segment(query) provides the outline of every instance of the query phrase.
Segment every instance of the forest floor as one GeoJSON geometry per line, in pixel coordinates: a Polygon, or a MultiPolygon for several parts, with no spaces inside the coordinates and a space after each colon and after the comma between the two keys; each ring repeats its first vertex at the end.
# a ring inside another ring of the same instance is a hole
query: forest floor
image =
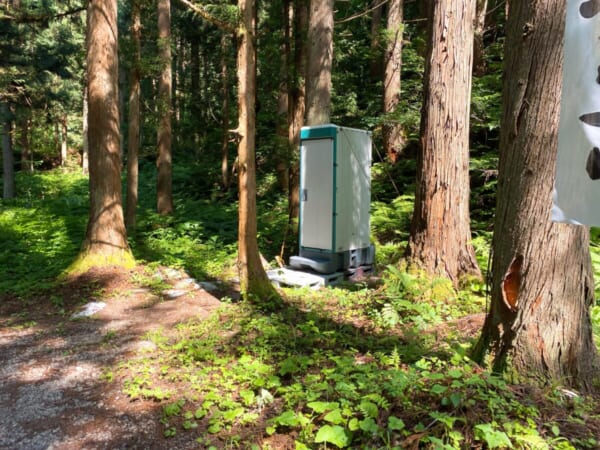
{"type": "Polygon", "coordinates": [[[165,441],[160,421],[161,405],[157,402],[142,400],[131,401],[122,391],[121,383],[108,383],[104,375],[106,368],[124,361],[141,351],[152,351],[154,344],[144,338],[148,332],[160,328],[167,333],[179,323],[205,317],[222,303],[218,299],[187,279],[185,274],[163,270],[163,286],[179,287],[174,299],[132,282],[132,272],[94,271],[67,283],[51,294],[29,299],[26,304],[16,299],[0,298],[0,435],[0,449],[22,450],[51,449],[149,449],[168,448],[172,449],[197,448],[197,442],[165,441]],[[72,318],[86,302],[100,300],[107,305],[91,317],[72,318]]]}
{"type": "MultiPolygon", "coordinates": [[[[199,284],[183,272],[165,268],[151,269],[142,266],[132,271],[95,270],[63,283],[55,289],[23,300],[0,295],[0,449],[21,450],[51,449],[56,450],[103,449],[181,449],[203,448],[195,433],[179,433],[175,436],[165,437],[164,410],[165,402],[158,399],[133,398],[125,392],[128,379],[134,379],[140,374],[132,368],[143,358],[161,352],[153,338],[158,332],[164,340],[176,336],[179,324],[202,321],[227,304],[217,299],[224,295],[235,301],[236,293],[232,286],[199,284]],[[75,317],[86,305],[104,303],[104,308],[88,317],[75,317]]],[[[260,442],[267,448],[281,450],[294,448],[294,434],[277,433],[265,439],[263,418],[246,428],[246,442],[260,442]]],[[[484,313],[469,315],[453,322],[438,325],[433,332],[442,336],[453,330],[464,336],[476,336],[482,325],[484,313]]],[[[600,434],[600,416],[595,414],[580,423],[563,422],[561,427],[573,441],[600,434]]],[[[564,410],[535,395],[537,403],[544,406],[544,421],[550,422],[563,415],[564,410]]],[[[223,440],[216,435],[212,448],[228,448],[225,430],[223,440]]],[[[480,409],[476,407],[465,419],[477,422],[480,409]]],[[[187,387],[174,381],[175,391],[184,392],[187,387]]],[[[524,391],[516,396],[529,398],[524,391]]],[[[405,411],[408,424],[410,411],[405,411]]],[[[418,440],[411,447],[417,448],[418,440]]]]}

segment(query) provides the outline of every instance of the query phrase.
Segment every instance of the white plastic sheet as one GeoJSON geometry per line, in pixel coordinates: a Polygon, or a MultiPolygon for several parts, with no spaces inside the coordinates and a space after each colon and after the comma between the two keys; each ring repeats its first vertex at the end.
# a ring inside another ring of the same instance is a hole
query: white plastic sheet
{"type": "Polygon", "coordinates": [[[577,224],[600,225],[600,0],[583,1],[579,0],[567,0],[567,10],[564,49],[563,83],[559,129],[557,165],[552,216],[553,221],[577,224]]]}

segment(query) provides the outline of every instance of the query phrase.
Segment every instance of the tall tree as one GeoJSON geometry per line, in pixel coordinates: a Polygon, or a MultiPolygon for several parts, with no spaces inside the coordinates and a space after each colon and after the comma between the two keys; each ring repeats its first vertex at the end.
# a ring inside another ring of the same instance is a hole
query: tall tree
{"type": "Polygon", "coordinates": [[[79,256],[70,269],[74,272],[82,272],[91,267],[114,265],[128,267],[134,266],[133,257],[129,249],[123,216],[120,172],[121,168],[119,114],[117,0],[90,0],[88,4],[87,71],[89,111],[89,169],[90,211],[85,239],[79,256]]]}
{"type": "Polygon", "coordinates": [[[158,0],[158,43],[161,72],[158,85],[158,106],[159,116],[157,138],[158,151],[157,166],[158,170],[157,179],[157,213],[162,214],[171,214],[173,210],[172,183],[172,104],[171,95],[172,79],[171,32],[170,0],[158,0]]]}
{"type": "Polygon", "coordinates": [[[229,70],[227,54],[228,54],[230,35],[224,33],[221,40],[221,84],[223,98],[222,103],[222,112],[221,125],[222,129],[221,152],[221,185],[223,190],[227,191],[230,185],[229,166],[229,125],[230,121],[229,80],[229,70]]]}
{"type": "Polygon", "coordinates": [[[33,155],[31,150],[29,137],[31,126],[31,109],[29,106],[22,108],[19,122],[20,134],[21,156],[21,171],[26,172],[33,173],[34,169],[33,164],[33,155]]]}
{"type": "Polygon", "coordinates": [[[449,277],[456,284],[463,275],[471,274],[480,275],[473,248],[471,244],[469,207],[469,124],[473,38],[474,0],[439,0],[430,3],[429,43],[426,65],[424,100],[421,121],[421,147],[418,157],[416,198],[407,253],[409,259],[430,273],[449,277]]]}
{"type": "Polygon", "coordinates": [[[381,26],[383,15],[383,11],[386,0],[373,0],[371,3],[372,14],[371,21],[371,29],[370,34],[371,41],[370,48],[371,52],[370,65],[370,74],[373,79],[377,80],[381,79],[382,69],[382,62],[380,49],[381,43],[381,26]]]}
{"type": "Polygon", "coordinates": [[[304,123],[306,107],[306,76],[308,52],[307,38],[308,14],[307,0],[294,0],[293,22],[294,56],[290,79],[288,86],[289,91],[288,100],[288,136],[289,144],[292,150],[292,163],[290,169],[289,180],[288,205],[290,222],[299,217],[299,192],[299,155],[300,131],[304,123]]]}
{"type": "MultiPolygon", "coordinates": [[[[402,55],[403,21],[403,0],[391,0],[388,4],[386,35],[386,48],[384,60],[384,81],[383,108],[385,115],[394,112],[400,100],[402,55]]],[[[396,121],[387,121],[383,127],[383,146],[386,153],[391,161],[394,163],[404,147],[404,139],[401,124],[396,121]]]]}
{"type": "Polygon", "coordinates": [[[475,354],[479,361],[487,361],[486,354],[491,353],[492,366],[497,370],[509,369],[518,378],[549,379],[572,386],[590,388],[596,353],[593,341],[589,309],[594,300],[594,286],[589,253],[588,229],[584,227],[550,222],[555,171],[562,59],[562,39],[564,31],[565,0],[548,0],[543,2],[512,2],[506,30],[503,108],[496,218],[494,230],[491,305],[475,354]]]}
{"type": "Polygon", "coordinates": [[[83,174],[89,174],[89,110],[88,97],[87,80],[84,87],[83,99],[82,128],[82,159],[81,166],[83,174]]]}
{"type": "Polygon", "coordinates": [[[59,131],[60,149],[60,163],[61,167],[65,167],[67,163],[68,153],[68,132],[67,115],[65,111],[58,120],[59,131]]]}
{"type": "Polygon", "coordinates": [[[329,123],[331,114],[331,75],[333,60],[334,0],[310,0],[310,7],[308,38],[308,44],[309,48],[306,93],[306,125],[317,125],[329,123]]]}
{"type": "Polygon", "coordinates": [[[473,60],[473,74],[480,76],[484,74],[486,70],[486,64],[484,56],[485,47],[484,43],[485,21],[487,10],[488,0],[476,0],[476,11],[474,27],[474,39],[473,43],[474,47],[473,60]]]}
{"type": "Polygon", "coordinates": [[[12,145],[12,138],[11,134],[12,126],[12,114],[10,110],[9,103],[5,101],[0,101],[0,121],[2,128],[2,144],[3,178],[3,199],[9,199],[14,198],[16,194],[14,168],[14,157],[12,145]]]}
{"type": "Polygon", "coordinates": [[[266,301],[277,298],[277,293],[267,277],[261,262],[257,239],[255,143],[256,123],[255,105],[256,101],[256,53],[254,44],[255,36],[255,0],[239,0],[238,5],[241,23],[239,28],[237,65],[239,122],[237,130],[239,134],[238,155],[239,190],[239,251],[238,260],[240,279],[240,287],[243,299],[250,300],[266,301]]]}
{"type": "Polygon", "coordinates": [[[136,212],[138,200],[138,156],[140,144],[140,97],[141,89],[140,85],[141,71],[141,12],[139,0],[132,0],[131,5],[131,24],[130,31],[133,51],[131,67],[129,73],[130,90],[129,91],[129,112],[127,158],[127,188],[125,225],[130,233],[136,229],[136,212]]]}

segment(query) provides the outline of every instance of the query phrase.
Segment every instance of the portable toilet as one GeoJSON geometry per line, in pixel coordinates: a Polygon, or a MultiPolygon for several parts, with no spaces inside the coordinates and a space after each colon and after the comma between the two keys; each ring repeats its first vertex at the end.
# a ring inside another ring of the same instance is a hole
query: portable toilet
{"type": "Polygon", "coordinates": [[[372,145],[370,132],[331,124],[302,127],[300,139],[300,184],[299,255],[290,257],[290,266],[299,269],[309,268],[317,272],[326,274],[341,271],[352,271],[360,267],[373,265],[374,259],[374,247],[370,242],[370,174],[372,145]]]}

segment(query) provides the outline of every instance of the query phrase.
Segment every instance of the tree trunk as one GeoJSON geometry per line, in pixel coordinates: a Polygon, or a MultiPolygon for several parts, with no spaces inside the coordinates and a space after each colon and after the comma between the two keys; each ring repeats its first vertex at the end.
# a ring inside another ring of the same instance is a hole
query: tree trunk
{"type": "Polygon", "coordinates": [[[82,170],[83,174],[88,174],[89,172],[89,110],[88,93],[87,82],[83,93],[83,116],[82,120],[83,124],[83,128],[82,137],[83,141],[82,158],[82,170]]]}
{"type": "Polygon", "coordinates": [[[172,134],[171,121],[172,111],[171,102],[172,64],[171,51],[171,29],[170,0],[158,0],[158,36],[159,58],[162,66],[158,86],[158,99],[159,119],[157,136],[158,150],[157,166],[158,170],[157,179],[157,212],[162,215],[167,215],[173,213],[172,182],[172,134]]]}
{"type": "Polygon", "coordinates": [[[53,135],[54,145],[55,154],[57,155],[58,159],[58,164],[62,167],[64,163],[64,160],[62,156],[61,136],[60,129],[60,124],[57,119],[54,123],[54,131],[53,135]]]}
{"type": "Polygon", "coordinates": [[[370,37],[371,41],[370,48],[370,75],[372,79],[377,81],[381,79],[382,73],[382,55],[380,47],[381,47],[381,25],[385,0],[373,0],[371,4],[372,11],[370,37]]]}
{"type": "Polygon", "coordinates": [[[221,59],[222,91],[223,98],[222,109],[222,126],[221,161],[221,183],[223,191],[227,191],[230,185],[229,164],[229,136],[230,120],[229,116],[230,112],[229,91],[229,71],[227,61],[227,57],[228,53],[230,36],[224,33],[221,39],[221,48],[222,54],[221,59]]]}
{"type": "Polygon", "coordinates": [[[334,0],[311,0],[308,35],[308,44],[309,48],[307,78],[306,93],[307,125],[319,125],[329,123],[331,114],[331,76],[333,57],[333,35],[334,17],[333,10],[334,0]]]}
{"type": "Polygon", "coordinates": [[[125,87],[127,80],[127,75],[125,69],[121,66],[119,66],[119,114],[121,122],[120,125],[120,133],[121,137],[120,144],[120,150],[122,161],[124,157],[124,141],[122,137],[124,133],[125,125],[124,121],[125,115],[125,87]]]}
{"type": "Polygon", "coordinates": [[[191,89],[189,95],[191,100],[190,111],[192,115],[193,121],[194,138],[193,142],[197,145],[200,141],[200,133],[202,108],[201,107],[200,78],[200,57],[199,38],[196,36],[192,36],[190,46],[190,69],[191,81],[190,85],[191,89]]]}
{"type": "MultiPolygon", "coordinates": [[[[383,103],[384,114],[389,114],[394,112],[400,100],[401,85],[402,43],[404,25],[403,24],[403,0],[390,0],[388,7],[387,28],[387,36],[386,49],[384,61],[384,84],[383,103]]],[[[383,127],[383,147],[391,162],[395,162],[402,151],[405,144],[401,125],[398,122],[387,119],[383,127]]]]}
{"type": "Polygon", "coordinates": [[[0,103],[0,120],[2,123],[2,144],[3,166],[3,199],[11,199],[15,197],[16,193],[14,167],[14,157],[12,145],[11,130],[12,125],[11,113],[9,105],[7,102],[0,103]]]}
{"type": "Polygon", "coordinates": [[[473,74],[477,76],[481,76],[485,74],[486,70],[486,64],[484,56],[485,52],[484,40],[485,22],[488,0],[476,0],[476,12],[474,28],[474,39],[473,44],[474,48],[473,53],[473,74]]]}
{"type": "Polygon", "coordinates": [[[480,275],[471,241],[469,209],[469,109],[470,104],[474,5],[473,0],[440,0],[432,2],[428,54],[426,65],[424,101],[421,122],[421,149],[418,156],[416,199],[407,254],[410,260],[430,273],[449,277],[456,285],[462,276],[470,274],[480,275]]]}
{"type": "Polygon", "coordinates": [[[131,22],[131,37],[133,45],[133,61],[129,76],[130,80],[128,141],[127,176],[126,215],[125,221],[127,230],[131,233],[136,230],[136,212],[138,200],[138,156],[140,144],[140,91],[141,37],[141,13],[139,0],[132,0],[131,22]]]}
{"type": "Polygon", "coordinates": [[[481,337],[475,350],[475,357],[480,361],[489,360],[484,356],[490,351],[493,368],[497,370],[509,369],[516,379],[549,380],[584,389],[590,388],[596,356],[589,311],[594,299],[594,286],[589,251],[588,230],[584,227],[551,222],[552,192],[555,173],[558,121],[561,86],[562,42],[564,30],[565,0],[550,0],[543,2],[512,2],[506,29],[504,89],[496,220],[494,227],[491,306],[481,337]]]}
{"type": "Polygon", "coordinates": [[[29,135],[31,127],[31,110],[28,108],[26,108],[21,119],[20,123],[20,127],[21,159],[21,170],[24,172],[33,173],[34,171],[32,154],[30,146],[29,135]]]}
{"type": "Polygon", "coordinates": [[[120,172],[121,168],[119,116],[117,0],[90,0],[88,4],[87,73],[89,109],[89,161],[90,211],[85,240],[79,257],[70,268],[70,272],[83,272],[92,267],[117,265],[123,267],[133,267],[134,261],[128,246],[123,216],[120,172]]]}
{"type": "Polygon", "coordinates": [[[289,163],[291,158],[288,137],[288,120],[290,90],[289,86],[290,82],[289,69],[291,50],[291,28],[290,24],[291,16],[291,4],[290,0],[283,0],[281,6],[281,11],[283,23],[283,37],[280,46],[281,51],[280,68],[280,78],[278,94],[278,105],[276,125],[277,144],[276,161],[276,171],[279,190],[282,192],[287,192],[289,185],[289,163]]]}
{"type": "Polygon", "coordinates": [[[61,118],[59,122],[60,128],[60,163],[61,167],[65,167],[67,163],[68,155],[68,146],[67,121],[67,117],[65,113],[61,118]]]}
{"type": "Polygon", "coordinates": [[[263,302],[277,298],[277,294],[267,277],[261,262],[257,239],[256,196],[255,143],[256,59],[254,43],[255,21],[255,0],[239,0],[238,6],[241,18],[241,24],[238,40],[238,61],[237,65],[238,83],[239,122],[238,129],[240,137],[238,149],[239,197],[239,257],[238,261],[241,293],[244,299],[263,302]]]}
{"type": "Polygon", "coordinates": [[[300,131],[304,124],[306,85],[306,75],[308,51],[306,36],[308,24],[308,6],[305,0],[295,0],[294,21],[294,57],[293,76],[289,83],[290,93],[288,97],[288,138],[290,147],[292,151],[292,161],[289,176],[289,195],[288,199],[289,219],[290,223],[299,217],[299,186],[300,182],[299,175],[299,153],[300,131]]]}

